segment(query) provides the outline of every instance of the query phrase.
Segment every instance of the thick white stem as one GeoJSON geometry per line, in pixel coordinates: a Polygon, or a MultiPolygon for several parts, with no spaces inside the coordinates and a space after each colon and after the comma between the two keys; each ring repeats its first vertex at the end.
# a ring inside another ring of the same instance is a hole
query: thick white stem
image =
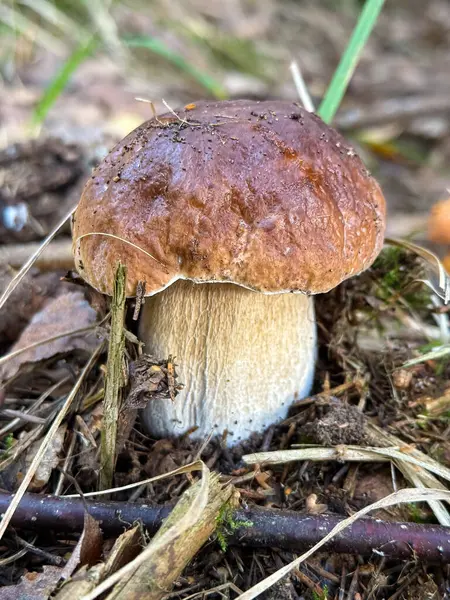
{"type": "Polygon", "coordinates": [[[199,427],[192,436],[198,438],[228,430],[228,443],[232,444],[256,431],[260,432],[273,423],[285,417],[291,402],[309,394],[313,377],[316,352],[316,330],[312,298],[299,294],[264,295],[232,284],[197,284],[187,281],[178,281],[159,294],[146,299],[141,316],[140,336],[145,345],[145,351],[160,358],[167,358],[169,354],[176,357],[177,371],[184,386],[173,404],[170,400],[151,401],[142,416],[150,433],[158,437],[179,435],[194,427],[199,427]]]}

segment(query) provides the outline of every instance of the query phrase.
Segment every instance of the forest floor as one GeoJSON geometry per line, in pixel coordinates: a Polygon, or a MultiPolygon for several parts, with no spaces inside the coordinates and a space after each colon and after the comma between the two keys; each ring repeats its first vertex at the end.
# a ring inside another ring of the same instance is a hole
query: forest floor
{"type": "MultiPolygon", "coordinates": [[[[0,291],[4,291],[35,247],[75,205],[91,170],[118,140],[152,114],[150,105],[135,98],[151,100],[158,112],[194,101],[215,96],[297,99],[288,64],[296,59],[315,103],[322,96],[354,25],[359,3],[348,0],[337,13],[334,2],[174,0],[169,4],[160,0],[151,7],[121,3],[102,14],[59,8],[69,23],[48,28],[42,15],[27,12],[24,27],[3,31],[0,64],[0,291]],[[81,33],[90,31],[94,23],[105,45],[84,58],[42,119],[36,109],[81,33]],[[157,53],[118,42],[125,37],[135,40],[144,35],[157,37],[165,50],[157,53]],[[167,49],[186,62],[167,60],[167,49]]],[[[111,493],[107,499],[147,507],[172,506],[200,477],[196,471],[202,463],[232,489],[242,510],[294,511],[298,517],[328,518],[344,518],[402,488],[447,488],[450,463],[450,327],[448,308],[423,280],[436,282],[429,263],[402,247],[387,247],[370,270],[315,299],[320,347],[312,397],[293,406],[286,420],[230,450],[221,436],[200,442],[188,438],[152,440],[144,433],[134,407],[121,415],[114,487],[133,484],[133,488],[111,493]],[[380,449],[378,461],[368,449],[380,449]],[[300,451],[294,459],[286,450],[300,451]]],[[[27,475],[49,429],[73,395],[72,402],[55,430],[27,489],[45,501],[48,495],[84,494],[98,490],[107,353],[109,301],[78,283],[68,250],[70,232],[67,224],[0,309],[0,506],[2,512],[27,475]]],[[[349,138],[383,188],[388,207],[388,236],[413,240],[443,256],[447,249],[427,241],[427,219],[431,204],[449,196],[450,174],[450,16],[447,0],[387,2],[333,124],[349,138]]],[[[54,526],[34,524],[32,510],[24,506],[0,542],[0,599],[23,597],[35,600],[65,593],[77,598],[133,559],[136,548],[148,542],[138,528],[125,542],[119,525],[72,522],[69,508],[52,513],[54,526]],[[111,556],[122,543],[129,555],[112,564],[111,556]]],[[[400,544],[367,552],[353,536],[343,550],[335,543],[316,552],[263,594],[266,598],[355,600],[447,598],[450,592],[448,562],[409,552],[400,544]]],[[[220,512],[217,530],[174,579],[174,590],[154,597],[183,599],[210,595],[234,598],[294,560],[305,547],[244,543],[252,527],[220,512]]],[[[430,504],[409,502],[379,509],[370,515],[388,523],[450,524],[448,506],[434,499],[430,504]]],[[[126,369],[130,377],[121,392],[124,404],[138,382],[135,375],[140,353],[132,301],[127,308],[126,369]]],[[[172,364],[160,356],[147,386],[156,394],[170,394],[172,364]]]]}

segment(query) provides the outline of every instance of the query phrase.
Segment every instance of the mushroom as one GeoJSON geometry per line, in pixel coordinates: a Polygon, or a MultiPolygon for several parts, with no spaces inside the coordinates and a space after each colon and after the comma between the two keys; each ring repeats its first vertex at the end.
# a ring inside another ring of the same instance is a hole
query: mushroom
{"type": "Polygon", "coordinates": [[[431,209],[428,221],[428,239],[433,243],[445,245],[450,245],[450,197],[434,204],[431,209]]]}
{"type": "Polygon", "coordinates": [[[227,430],[229,445],[285,417],[291,403],[311,392],[316,354],[316,329],[311,295],[325,292],[369,267],[382,248],[385,225],[385,202],[379,187],[346,141],[319,118],[289,101],[239,101],[199,102],[145,122],[118,144],[96,169],[83,192],[73,223],[75,265],[81,276],[101,293],[111,294],[117,261],[127,266],[127,294],[134,297],[139,282],[144,282],[147,298],[141,312],[139,331],[147,352],[160,357],[175,356],[183,389],[175,400],[151,401],[142,414],[148,431],[155,436],[175,436],[197,427],[192,436],[199,437],[227,430]]]}
{"type": "Polygon", "coordinates": [[[428,239],[435,244],[445,246],[446,253],[442,261],[444,267],[449,274],[450,272],[450,202],[450,198],[435,203],[431,209],[428,221],[428,239]]]}

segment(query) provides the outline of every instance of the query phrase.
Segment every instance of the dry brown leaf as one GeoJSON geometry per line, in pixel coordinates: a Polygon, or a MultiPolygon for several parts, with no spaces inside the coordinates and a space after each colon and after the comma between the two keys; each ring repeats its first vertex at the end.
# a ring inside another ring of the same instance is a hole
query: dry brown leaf
{"type": "Polygon", "coordinates": [[[108,577],[133,560],[141,551],[145,545],[143,530],[141,525],[136,525],[136,526],[120,535],[115,542],[106,562],[105,567],[105,577],[108,577]]]}
{"type": "MultiPolygon", "coordinates": [[[[54,468],[58,466],[60,459],[60,454],[63,448],[64,441],[67,428],[67,424],[63,424],[57,431],[51,442],[46,450],[41,462],[38,467],[29,487],[29,491],[39,491],[48,481],[54,468]]],[[[27,453],[26,460],[26,468],[28,468],[37,452],[42,442],[40,439],[31,445],[27,453]]]]}
{"type": "MultiPolygon", "coordinates": [[[[9,298],[4,308],[0,313],[0,347],[4,349],[11,344],[15,342],[33,315],[43,307],[46,302],[55,297],[57,293],[61,293],[61,289],[68,288],[67,284],[60,283],[58,273],[28,274],[25,278],[22,285],[13,292],[9,298]]],[[[13,277],[5,265],[0,265],[0,289],[3,291],[10,282],[13,277]]]]}
{"type": "Polygon", "coordinates": [[[125,532],[116,540],[106,563],[100,563],[88,569],[86,564],[83,566],[64,584],[56,597],[56,600],[72,600],[83,597],[105,578],[111,575],[131,561],[138,555],[145,544],[141,526],[137,526],[132,529],[125,532]]]}
{"type": "Polygon", "coordinates": [[[83,532],[69,560],[65,566],[61,575],[62,579],[69,579],[77,568],[85,566],[89,567],[95,565],[99,560],[101,556],[102,550],[103,537],[102,532],[98,523],[91,515],[85,513],[83,532]]]}
{"type": "MultiPolygon", "coordinates": [[[[86,300],[81,292],[77,291],[61,295],[46,304],[42,310],[36,313],[21,335],[15,345],[11,348],[11,352],[26,348],[29,346],[61,334],[93,325],[96,320],[96,314],[86,300]]],[[[78,349],[92,352],[98,343],[95,332],[86,332],[63,337],[27,350],[5,362],[0,371],[0,377],[4,379],[13,377],[22,365],[50,358],[56,355],[78,349]]]]}
{"type": "Polygon", "coordinates": [[[306,499],[306,512],[309,514],[321,514],[325,513],[328,509],[328,504],[321,504],[317,502],[318,498],[314,493],[309,495],[306,499]]]}
{"type": "Polygon", "coordinates": [[[0,589],[0,600],[47,600],[56,587],[63,571],[62,567],[52,566],[44,566],[42,573],[32,572],[26,573],[21,579],[19,583],[13,586],[7,586],[0,589]]]}

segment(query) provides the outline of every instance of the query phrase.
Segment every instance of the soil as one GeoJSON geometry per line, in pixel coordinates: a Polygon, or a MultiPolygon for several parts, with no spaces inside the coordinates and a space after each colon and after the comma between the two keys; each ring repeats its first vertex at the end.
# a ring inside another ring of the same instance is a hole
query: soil
{"type": "Polygon", "coordinates": [[[351,445],[365,445],[369,439],[365,429],[365,418],[362,412],[356,406],[340,404],[339,399],[331,397],[328,404],[322,408],[323,416],[319,416],[313,422],[303,425],[298,432],[313,443],[325,446],[338,445],[342,444],[351,445]]]}

